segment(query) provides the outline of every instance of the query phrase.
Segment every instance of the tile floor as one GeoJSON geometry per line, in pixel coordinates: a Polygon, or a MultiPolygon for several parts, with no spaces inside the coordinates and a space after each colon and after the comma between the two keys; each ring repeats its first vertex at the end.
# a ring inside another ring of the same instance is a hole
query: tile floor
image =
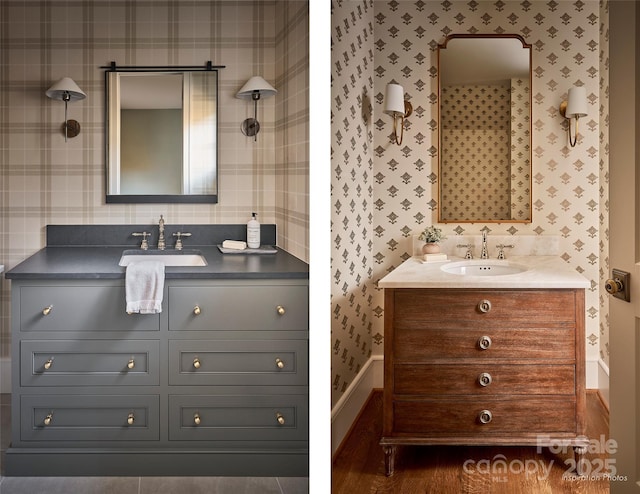
{"type": "Polygon", "coordinates": [[[277,477],[124,477],[5,477],[3,468],[5,452],[10,442],[10,395],[0,393],[0,494],[171,494],[178,493],[201,494],[305,494],[309,492],[309,478],[277,477]]]}

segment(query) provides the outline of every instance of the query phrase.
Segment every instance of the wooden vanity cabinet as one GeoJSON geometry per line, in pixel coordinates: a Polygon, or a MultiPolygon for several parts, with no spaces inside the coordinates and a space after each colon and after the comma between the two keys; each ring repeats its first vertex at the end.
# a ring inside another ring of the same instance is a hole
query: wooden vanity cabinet
{"type": "Polygon", "coordinates": [[[12,281],[12,443],[6,454],[6,475],[174,475],[307,476],[308,472],[308,283],[307,279],[166,280],[162,314],[126,314],[124,280],[62,280],[42,279],[12,281]]]}
{"type": "Polygon", "coordinates": [[[384,449],[386,474],[393,475],[396,445],[519,445],[546,446],[564,444],[574,448],[576,455],[584,453],[588,444],[585,434],[584,289],[477,289],[385,288],[384,413],[382,444],[384,449]]]}

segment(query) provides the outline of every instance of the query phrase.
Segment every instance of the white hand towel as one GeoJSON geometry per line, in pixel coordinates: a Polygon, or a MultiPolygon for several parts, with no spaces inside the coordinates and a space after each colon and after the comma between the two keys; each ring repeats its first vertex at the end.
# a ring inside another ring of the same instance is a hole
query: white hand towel
{"type": "Polygon", "coordinates": [[[162,309],[163,292],[165,273],[165,267],[163,262],[151,261],[132,262],[128,265],[126,271],[125,287],[126,295],[126,313],[154,314],[160,313],[162,309]]]}

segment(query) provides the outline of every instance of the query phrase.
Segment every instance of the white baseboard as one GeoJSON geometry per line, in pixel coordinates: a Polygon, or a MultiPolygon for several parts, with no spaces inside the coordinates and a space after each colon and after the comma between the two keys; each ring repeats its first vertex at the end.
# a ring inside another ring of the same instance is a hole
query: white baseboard
{"type": "Polygon", "coordinates": [[[586,381],[586,389],[599,389],[599,377],[600,371],[599,360],[591,360],[587,359],[585,367],[586,381]]]}
{"type": "Polygon", "coordinates": [[[366,363],[340,399],[333,408],[331,414],[331,446],[333,456],[349,431],[373,389],[383,387],[383,363],[384,359],[382,355],[373,355],[366,363]]]}
{"type": "Polygon", "coordinates": [[[11,393],[11,360],[7,357],[0,357],[0,393],[11,393]]]}
{"type": "Polygon", "coordinates": [[[602,399],[605,403],[608,409],[610,404],[609,385],[609,368],[605,362],[601,358],[598,361],[598,388],[600,395],[602,399]]]}

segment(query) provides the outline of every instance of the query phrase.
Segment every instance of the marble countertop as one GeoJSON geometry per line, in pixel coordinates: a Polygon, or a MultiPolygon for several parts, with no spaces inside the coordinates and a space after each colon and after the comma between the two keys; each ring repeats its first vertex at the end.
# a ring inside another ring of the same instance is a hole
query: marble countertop
{"type": "MultiPolygon", "coordinates": [[[[525,271],[515,274],[496,276],[472,276],[447,273],[441,269],[443,265],[451,262],[464,261],[460,258],[451,258],[447,261],[439,262],[424,262],[421,257],[412,257],[379,281],[378,286],[382,288],[533,288],[590,288],[590,281],[572,268],[558,256],[510,256],[507,260],[501,261],[490,259],[489,263],[517,264],[526,267],[525,271]]],[[[483,263],[478,258],[470,262],[483,263]]]]}

